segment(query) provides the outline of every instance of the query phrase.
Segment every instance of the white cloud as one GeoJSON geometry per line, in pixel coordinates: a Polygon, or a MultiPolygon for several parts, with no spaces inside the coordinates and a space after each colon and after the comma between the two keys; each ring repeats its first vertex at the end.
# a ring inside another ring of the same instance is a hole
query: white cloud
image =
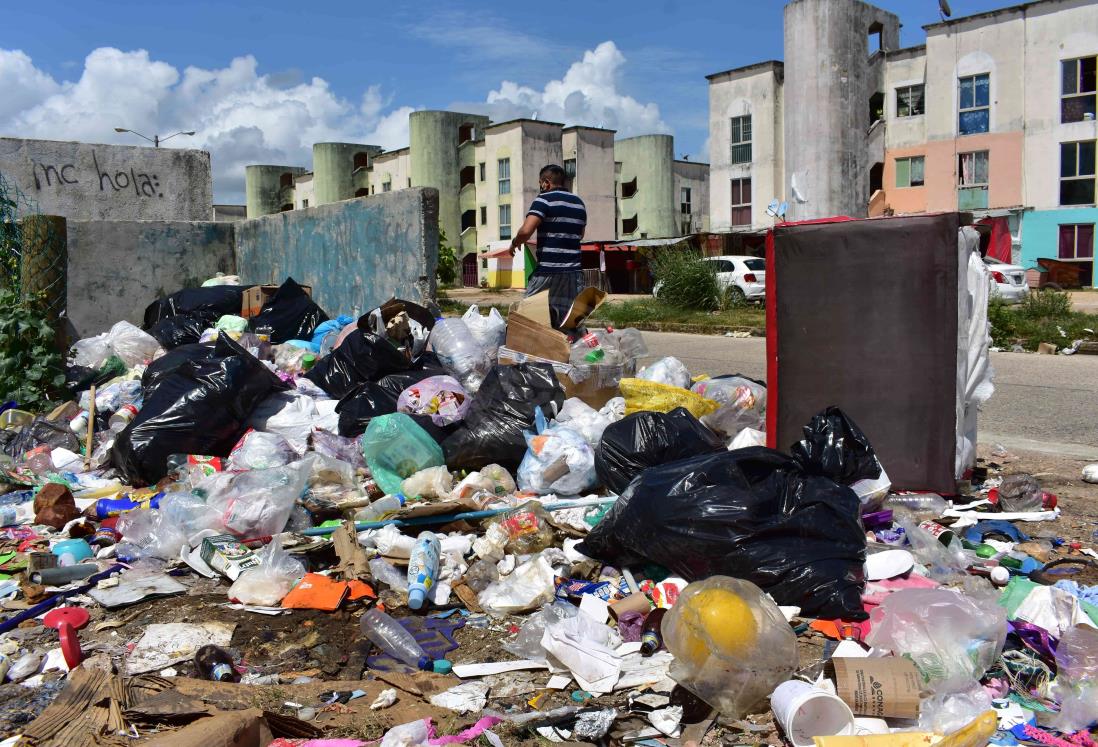
{"type": "Polygon", "coordinates": [[[115,134],[114,127],[125,127],[150,135],[196,130],[196,137],[177,137],[169,145],[210,150],[217,201],[243,202],[244,166],[255,163],[311,164],[311,144],[321,141],[367,142],[391,149],[407,145],[409,106],[386,112],[389,103],[376,85],[367,89],[358,104],[336,95],[321,77],[285,86],[286,74],[260,75],[254,56],[236,57],[222,70],[189,66],[181,72],[171,65],[151,59],[145,50],[126,52],[111,48],[97,48],[86,57],[79,80],[59,82],[36,67],[22,51],[0,50],[0,124],[0,133],[13,136],[100,142],[135,142],[133,134],[115,134]]]}

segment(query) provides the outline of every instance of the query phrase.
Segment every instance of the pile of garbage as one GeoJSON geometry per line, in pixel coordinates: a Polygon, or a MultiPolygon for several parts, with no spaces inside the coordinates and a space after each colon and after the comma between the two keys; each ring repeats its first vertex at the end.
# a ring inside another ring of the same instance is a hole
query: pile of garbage
{"type": "Polygon", "coordinates": [[[746,732],[747,742],[781,738],[794,745],[1087,743],[1098,714],[1098,587],[1079,583],[1095,551],[1028,528],[1058,517],[1057,501],[1031,475],[975,476],[972,497],[895,492],[866,435],[837,407],[818,413],[786,452],[765,448],[766,387],[742,375],[705,376],[668,357],[637,368],[649,351],[637,330],[586,330],[584,309],[573,307],[568,335],[552,329],[535,299],[503,316],[471,308],[460,318],[396,298],[359,317],[329,317],[300,283],[247,287],[216,280],[151,303],[141,328],[126,321],[74,345],[66,380],[72,398],[49,413],[24,412],[12,401],[1,411],[0,688],[12,710],[0,716],[26,744],[112,743],[339,745],[586,743],[696,744],[718,729],[746,732]]]}

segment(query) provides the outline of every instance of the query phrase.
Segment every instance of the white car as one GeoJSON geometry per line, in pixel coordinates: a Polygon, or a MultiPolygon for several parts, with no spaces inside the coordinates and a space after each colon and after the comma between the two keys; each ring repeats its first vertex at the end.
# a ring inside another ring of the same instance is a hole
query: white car
{"type": "Polygon", "coordinates": [[[1023,267],[1005,263],[990,257],[983,257],[984,261],[991,276],[991,295],[1000,299],[1006,304],[1018,304],[1028,295],[1029,289],[1025,279],[1025,271],[1023,267]]]}
{"type": "Polygon", "coordinates": [[[745,256],[717,256],[704,258],[705,261],[715,263],[718,281],[723,289],[729,292],[735,301],[756,301],[760,302],[765,300],[765,260],[759,257],[745,256]]]}

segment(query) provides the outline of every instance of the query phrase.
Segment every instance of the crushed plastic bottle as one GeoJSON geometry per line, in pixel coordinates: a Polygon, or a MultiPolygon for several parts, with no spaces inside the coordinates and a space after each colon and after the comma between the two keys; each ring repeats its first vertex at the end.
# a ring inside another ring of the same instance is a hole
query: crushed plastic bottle
{"type": "Polygon", "coordinates": [[[939,495],[931,493],[889,495],[884,501],[881,507],[882,510],[901,511],[907,511],[920,521],[935,519],[941,516],[949,507],[949,503],[939,495]]]}
{"type": "Polygon", "coordinates": [[[440,318],[436,322],[429,339],[432,349],[438,357],[444,368],[456,378],[468,392],[476,393],[492,365],[487,352],[477,341],[463,320],[459,318],[440,318]]]}
{"type": "Polygon", "coordinates": [[[430,669],[432,661],[410,632],[389,615],[377,609],[373,608],[364,613],[360,621],[361,630],[366,637],[385,653],[409,665],[422,670],[430,669]]]}

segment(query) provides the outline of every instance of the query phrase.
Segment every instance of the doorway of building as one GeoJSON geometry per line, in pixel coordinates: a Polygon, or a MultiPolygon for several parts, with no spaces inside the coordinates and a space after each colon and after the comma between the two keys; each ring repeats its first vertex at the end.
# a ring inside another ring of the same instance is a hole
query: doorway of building
{"type": "Polygon", "coordinates": [[[476,253],[469,253],[462,258],[462,285],[465,287],[479,287],[479,282],[476,253]]]}

